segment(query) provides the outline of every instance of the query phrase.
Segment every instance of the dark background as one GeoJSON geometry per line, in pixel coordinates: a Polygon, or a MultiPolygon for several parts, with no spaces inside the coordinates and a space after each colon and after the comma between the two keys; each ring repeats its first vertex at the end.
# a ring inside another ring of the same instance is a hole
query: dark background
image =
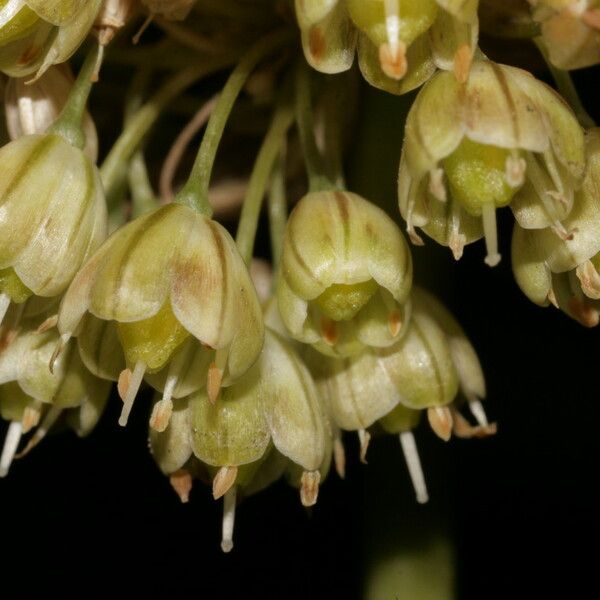
{"type": "MultiPolygon", "coordinates": [[[[224,556],[219,549],[221,506],[199,482],[188,505],[181,505],[146,450],[147,395],[139,398],[126,431],[117,426],[119,402],[113,401],[96,431],[83,441],[68,433],[49,438],[25,460],[17,461],[6,480],[0,481],[0,595],[31,597],[41,594],[85,597],[106,594],[153,598],[364,598],[373,567],[402,552],[427,553],[434,546],[444,548],[456,562],[455,582],[459,599],[539,597],[564,590],[571,597],[592,594],[596,587],[599,492],[596,485],[599,446],[598,331],[584,329],[552,308],[541,309],[528,302],[511,278],[509,245],[512,216],[505,210],[500,215],[503,262],[493,270],[483,265],[483,243],[468,247],[460,264],[431,242],[414,253],[417,277],[439,293],[469,333],[484,366],[488,387],[487,411],[498,424],[498,436],[487,440],[440,442],[424,425],[416,433],[432,500],[426,507],[415,505],[399,445],[394,438],[375,439],[370,450],[368,467],[358,464],[356,439],[348,437],[348,470],[346,482],[331,475],[321,491],[318,504],[310,513],[301,507],[296,490],[280,483],[238,506],[234,552],[224,556]]],[[[347,166],[354,189],[385,205],[395,202],[393,191],[402,136],[400,100],[365,90],[356,142],[347,166]],[[371,156],[368,169],[361,162],[367,149],[371,156]]],[[[589,107],[597,106],[596,69],[576,73],[576,80],[589,107]]],[[[431,564],[433,578],[445,567],[431,564]]],[[[399,589],[396,598],[408,597],[399,589]]]]}

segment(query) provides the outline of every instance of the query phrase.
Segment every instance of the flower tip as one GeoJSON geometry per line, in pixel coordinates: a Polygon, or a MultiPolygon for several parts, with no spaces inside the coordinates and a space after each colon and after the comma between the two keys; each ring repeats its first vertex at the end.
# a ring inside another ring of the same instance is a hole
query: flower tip
{"type": "Polygon", "coordinates": [[[446,442],[450,440],[453,428],[453,418],[450,409],[447,407],[436,407],[427,409],[427,417],[432,430],[439,438],[446,442]]]}
{"type": "Polygon", "coordinates": [[[169,477],[169,481],[173,489],[177,494],[181,502],[184,503],[188,503],[193,483],[192,477],[190,473],[184,469],[180,469],[169,477]]]}
{"type": "Polygon", "coordinates": [[[489,254],[485,257],[484,261],[486,265],[490,267],[494,267],[496,266],[500,263],[501,259],[501,254],[497,253],[493,253],[495,254],[489,254]]]}
{"type": "Polygon", "coordinates": [[[212,488],[213,498],[216,500],[226,495],[234,485],[237,477],[238,471],[237,467],[224,466],[219,469],[213,480],[213,490],[212,488]]]}
{"type": "Polygon", "coordinates": [[[227,540],[223,539],[221,543],[221,550],[225,553],[230,553],[233,548],[233,541],[231,540],[227,540]]]}
{"type": "Polygon", "coordinates": [[[370,433],[364,429],[360,429],[358,433],[360,445],[360,463],[367,464],[366,456],[368,449],[371,437],[370,433]]]}
{"type": "Polygon", "coordinates": [[[319,471],[304,471],[301,480],[300,496],[302,505],[306,507],[310,507],[315,505],[317,501],[321,476],[319,471]]]}

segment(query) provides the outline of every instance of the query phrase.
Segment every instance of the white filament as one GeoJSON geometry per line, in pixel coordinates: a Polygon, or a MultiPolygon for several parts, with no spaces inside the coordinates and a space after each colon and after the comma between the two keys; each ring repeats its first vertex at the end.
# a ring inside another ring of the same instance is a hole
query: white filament
{"type": "Polygon", "coordinates": [[[401,432],[399,437],[411,480],[415,491],[417,502],[421,504],[427,503],[429,499],[425,480],[415,440],[411,431],[401,432]]]}
{"type": "Polygon", "coordinates": [[[487,416],[480,400],[470,400],[469,403],[469,409],[479,425],[482,427],[487,427],[489,423],[488,424],[487,416]]]}
{"type": "Polygon", "coordinates": [[[482,216],[487,255],[484,262],[489,266],[494,267],[501,261],[501,256],[498,252],[497,230],[496,217],[496,210],[493,203],[485,203],[482,207],[482,216]]]}
{"type": "Polygon", "coordinates": [[[397,53],[399,45],[400,22],[399,11],[399,4],[398,0],[384,0],[385,4],[386,24],[386,31],[391,54],[395,57],[397,53]]]}
{"type": "Polygon", "coordinates": [[[236,498],[236,486],[234,486],[224,495],[223,506],[222,535],[221,548],[224,553],[227,553],[231,551],[233,547],[233,533],[235,520],[236,498]]]}
{"type": "Polygon", "coordinates": [[[20,441],[22,434],[22,423],[19,421],[12,421],[9,426],[0,458],[0,477],[5,477],[8,473],[20,441]]]}

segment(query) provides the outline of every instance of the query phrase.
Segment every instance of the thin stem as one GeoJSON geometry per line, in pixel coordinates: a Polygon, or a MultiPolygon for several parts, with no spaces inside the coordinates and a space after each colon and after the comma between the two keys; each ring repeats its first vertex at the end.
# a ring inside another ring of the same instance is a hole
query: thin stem
{"type": "Polygon", "coordinates": [[[273,268],[275,275],[272,285],[275,285],[276,279],[281,258],[283,241],[287,222],[287,201],[285,185],[285,148],[281,148],[279,157],[276,161],[271,178],[271,183],[268,200],[269,223],[273,268]]]}
{"type": "Polygon", "coordinates": [[[569,72],[555,67],[551,62],[542,38],[535,38],[534,40],[547,65],[548,68],[555,82],[559,92],[571,107],[582,127],[587,128],[595,127],[595,123],[583,105],[569,72]]]}
{"type": "Polygon", "coordinates": [[[158,203],[155,196],[148,174],[148,173],[143,153],[140,149],[133,157],[130,162],[128,174],[128,181],[132,199],[132,218],[136,218],[158,207],[158,203]]]}
{"type": "Polygon", "coordinates": [[[75,147],[82,149],[85,145],[85,134],[82,127],[83,118],[86,106],[93,83],[94,75],[96,71],[99,49],[99,45],[95,46],[89,51],[74,83],[66,103],[60,114],[54,123],[47,131],[60,135],[75,147]]]}
{"type": "Polygon", "coordinates": [[[286,134],[293,122],[294,116],[293,108],[285,102],[277,109],[263,142],[253,167],[237,230],[236,241],[241,254],[247,265],[251,261],[260,212],[273,167],[284,143],[286,134]]]}
{"type": "Polygon", "coordinates": [[[303,59],[298,64],[296,72],[296,119],[309,181],[309,191],[314,192],[334,187],[325,174],[324,161],[316,144],[311,91],[310,69],[303,59]]]}
{"type": "Polygon", "coordinates": [[[291,33],[287,30],[279,30],[261,39],[247,51],[230,76],[221,94],[209,121],[201,143],[200,148],[188,180],[176,197],[175,201],[189,206],[203,214],[213,214],[208,197],[210,178],[217,151],[225,126],[235,102],[244,84],[255,67],[263,58],[272,53],[290,39],[291,33]]]}
{"type": "Polygon", "coordinates": [[[111,197],[114,190],[126,176],[126,165],[145,136],[154,124],[162,112],[176,96],[200,79],[231,65],[236,59],[231,56],[220,56],[203,61],[202,65],[188,68],[168,79],[155,95],[142,107],[130,119],[110,151],[101,167],[101,175],[108,196],[111,197]]]}

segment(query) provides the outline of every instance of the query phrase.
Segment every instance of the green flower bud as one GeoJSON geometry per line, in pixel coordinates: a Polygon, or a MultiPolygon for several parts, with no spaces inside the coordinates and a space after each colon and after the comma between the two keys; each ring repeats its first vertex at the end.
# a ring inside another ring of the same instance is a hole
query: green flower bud
{"type": "MultiPolygon", "coordinates": [[[[8,81],[5,92],[5,106],[7,127],[10,137],[14,140],[25,135],[42,134],[54,123],[67,101],[74,80],[68,68],[64,67],[52,67],[42,76],[34,82],[26,82],[21,78],[12,78],[8,81]]],[[[97,161],[98,147],[98,139],[96,129],[90,114],[86,111],[84,116],[83,127],[85,133],[86,145],[84,151],[93,163],[97,161]]]]}
{"type": "Polygon", "coordinates": [[[106,235],[106,207],[98,170],[84,153],[56,134],[23,136],[0,149],[0,164],[5,175],[0,183],[0,200],[4,216],[0,223],[0,321],[10,302],[22,302],[33,294],[46,297],[57,296],[64,291],[83,263],[99,245],[106,235]]]}
{"type": "Polygon", "coordinates": [[[313,68],[323,73],[338,73],[348,70],[352,65],[354,58],[357,36],[347,11],[346,2],[338,0],[295,0],[296,13],[301,32],[303,52],[307,61],[313,68]]]}
{"type": "Polygon", "coordinates": [[[574,115],[556,93],[524,71],[486,61],[476,61],[464,86],[448,73],[439,73],[421,90],[407,118],[405,140],[399,178],[399,205],[413,243],[422,243],[414,228],[422,227],[428,234],[451,247],[455,256],[460,257],[465,244],[479,238],[480,230],[472,220],[481,218],[488,252],[486,263],[492,266],[499,262],[494,209],[510,204],[518,220],[528,227],[552,227],[563,237],[569,236],[561,222],[571,211],[575,190],[581,182],[585,163],[583,133],[574,115]]]}
{"type": "Polygon", "coordinates": [[[520,288],[530,300],[541,306],[546,306],[551,302],[585,325],[594,327],[598,322],[598,313],[596,300],[600,299],[600,276],[597,269],[600,264],[600,241],[597,234],[600,229],[600,207],[597,194],[600,184],[600,128],[588,132],[586,139],[587,165],[582,186],[576,193],[574,208],[562,224],[571,234],[565,238],[560,237],[551,229],[525,229],[516,224],[513,234],[512,247],[513,273],[520,288]]]}
{"type": "Polygon", "coordinates": [[[145,372],[157,372],[170,363],[175,351],[192,336],[204,346],[203,351],[210,356],[210,365],[205,378],[210,399],[216,401],[223,380],[233,381],[247,371],[259,355],[263,340],[263,324],[260,306],[244,263],[230,235],[219,224],[183,205],[169,204],[135,220],[113,234],[93,256],[74,279],[61,304],[58,325],[63,341],[72,336],[86,311],[104,321],[115,321],[127,363],[135,368],[123,371],[120,380],[120,390],[125,399],[120,424],[125,424],[145,372]]]}
{"type": "Polygon", "coordinates": [[[37,77],[41,76],[51,65],[64,62],[70,58],[83,41],[91,29],[101,4],[101,0],[0,0],[0,69],[12,77],[22,77],[37,72],[37,77]]]}
{"type": "Polygon", "coordinates": [[[541,34],[552,64],[561,69],[569,70],[591,66],[600,63],[600,3],[596,0],[529,0],[534,7],[533,15],[535,20],[541,24],[541,34]]]}
{"type": "Polygon", "coordinates": [[[349,192],[318,192],[308,194],[298,204],[290,216],[284,240],[281,274],[277,291],[280,312],[284,324],[295,339],[311,344],[320,351],[335,356],[347,356],[357,353],[366,346],[388,347],[399,339],[408,316],[408,296],[412,282],[412,262],[406,243],[397,227],[385,213],[359,196],[349,192]]]}

